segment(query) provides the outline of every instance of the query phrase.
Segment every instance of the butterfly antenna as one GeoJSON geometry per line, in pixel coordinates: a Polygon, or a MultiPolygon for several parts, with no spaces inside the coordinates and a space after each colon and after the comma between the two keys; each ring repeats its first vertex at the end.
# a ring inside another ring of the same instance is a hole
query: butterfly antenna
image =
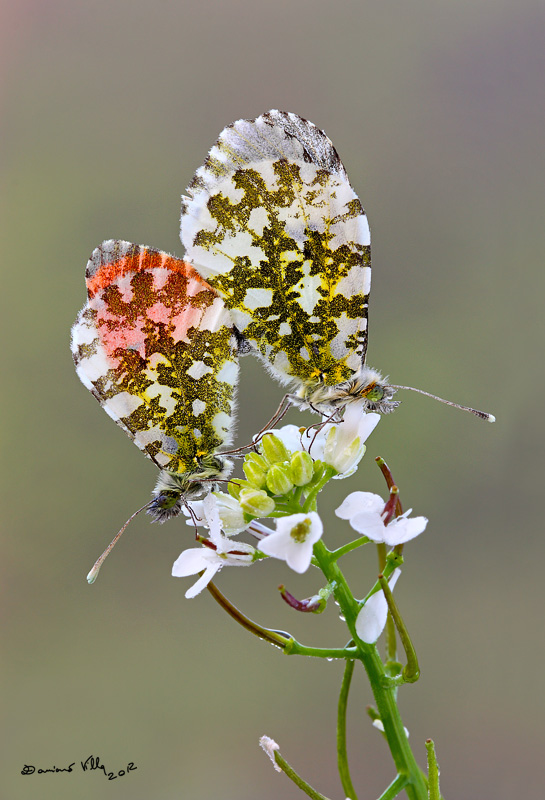
{"type": "Polygon", "coordinates": [[[95,582],[101,567],[103,563],[116,544],[131,521],[140,513],[148,508],[154,501],[153,499],[142,507],[132,514],[119,531],[112,541],[97,560],[87,576],[87,582],[92,585],[95,582]]]}
{"type": "Polygon", "coordinates": [[[428,392],[413,387],[397,385],[391,385],[391,388],[395,389],[408,390],[416,392],[458,409],[469,412],[481,419],[491,422],[495,422],[496,420],[495,416],[489,413],[482,411],[444,399],[428,392]]]}

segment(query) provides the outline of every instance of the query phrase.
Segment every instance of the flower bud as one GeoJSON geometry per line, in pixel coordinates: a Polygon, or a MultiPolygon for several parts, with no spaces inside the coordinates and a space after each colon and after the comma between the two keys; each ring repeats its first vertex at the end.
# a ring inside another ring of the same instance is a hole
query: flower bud
{"type": "Polygon", "coordinates": [[[265,472],[268,470],[269,464],[266,460],[261,454],[255,452],[251,452],[246,455],[244,460],[246,464],[248,462],[253,462],[265,472]]]}
{"type": "Polygon", "coordinates": [[[238,500],[241,492],[242,488],[239,481],[235,479],[228,482],[227,487],[228,492],[234,499],[238,500]]]}
{"type": "Polygon", "coordinates": [[[248,489],[252,490],[256,488],[250,481],[238,478],[234,478],[229,481],[228,485],[228,489],[229,493],[233,497],[238,500],[240,496],[241,490],[248,489]]]}
{"type": "Polygon", "coordinates": [[[286,461],[289,459],[289,453],[281,439],[273,434],[266,434],[261,441],[261,446],[263,455],[269,464],[273,464],[286,461]]]}
{"type": "Polygon", "coordinates": [[[257,464],[251,460],[245,460],[243,466],[243,470],[248,482],[252,484],[256,489],[260,489],[264,488],[266,481],[266,472],[257,464]]]}
{"type": "Polygon", "coordinates": [[[240,505],[244,512],[255,517],[266,517],[275,509],[275,503],[273,498],[269,497],[265,491],[254,489],[256,488],[244,488],[241,492],[239,498],[240,505]]]}
{"type": "Polygon", "coordinates": [[[286,495],[293,487],[293,482],[291,478],[291,472],[290,467],[286,464],[273,464],[267,472],[266,481],[267,488],[275,495],[286,495]]]}
{"type": "Polygon", "coordinates": [[[293,454],[290,462],[291,476],[294,485],[299,487],[307,485],[311,480],[313,476],[314,464],[310,455],[306,452],[302,451],[298,451],[293,454]]]}

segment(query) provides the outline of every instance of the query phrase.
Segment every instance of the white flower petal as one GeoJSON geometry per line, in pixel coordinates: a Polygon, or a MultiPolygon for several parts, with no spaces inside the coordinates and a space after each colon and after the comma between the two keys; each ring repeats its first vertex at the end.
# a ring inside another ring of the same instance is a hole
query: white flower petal
{"type": "Polygon", "coordinates": [[[306,572],[309,567],[312,556],[312,544],[306,542],[303,544],[288,550],[286,556],[286,562],[292,570],[300,574],[306,572]]]}
{"type": "Polygon", "coordinates": [[[199,526],[206,526],[206,522],[203,509],[203,500],[194,500],[187,503],[194,515],[195,520],[191,515],[186,505],[182,507],[183,514],[187,517],[186,524],[193,527],[197,524],[199,526]]]}
{"type": "Polygon", "coordinates": [[[338,508],[336,509],[335,514],[342,519],[350,520],[354,515],[364,512],[375,512],[380,514],[384,508],[384,502],[379,495],[368,492],[356,491],[349,494],[338,508]]]}
{"type": "Polygon", "coordinates": [[[239,533],[247,529],[248,525],[244,518],[244,515],[239,503],[235,498],[228,494],[220,492],[214,492],[222,528],[224,532],[228,537],[239,533]]]}
{"type": "Polygon", "coordinates": [[[261,439],[265,434],[269,433],[273,434],[280,439],[288,450],[293,453],[294,452],[304,450],[302,442],[300,430],[298,426],[292,424],[276,429],[272,429],[264,432],[260,437],[261,439]]]}
{"type": "Polygon", "coordinates": [[[366,536],[373,541],[379,543],[384,542],[386,530],[383,519],[380,514],[373,512],[365,512],[354,515],[350,521],[351,526],[356,532],[366,536]]]}
{"type": "Polygon", "coordinates": [[[328,427],[326,424],[322,429],[317,431],[315,428],[306,429],[302,436],[304,450],[309,453],[314,460],[319,460],[323,461],[324,457],[324,452],[328,427]]]}
{"type": "Polygon", "coordinates": [[[360,421],[358,430],[358,434],[363,443],[366,440],[374,430],[378,424],[381,418],[380,414],[373,412],[367,412],[360,421]]]}
{"type": "Polygon", "coordinates": [[[413,539],[425,530],[428,520],[424,517],[407,518],[403,516],[391,521],[385,529],[385,533],[384,540],[387,545],[393,546],[407,542],[413,539]]]}
{"type": "Polygon", "coordinates": [[[381,418],[380,414],[363,412],[360,406],[354,403],[348,406],[345,410],[343,420],[338,426],[339,443],[341,447],[349,445],[356,437],[360,439],[362,445],[377,425],[381,418]]]}
{"type": "Polygon", "coordinates": [[[210,493],[203,499],[203,510],[209,529],[209,538],[214,544],[219,545],[222,539],[221,530],[221,524],[216,497],[210,493]]]}
{"type": "MultiPolygon", "coordinates": [[[[387,603],[382,588],[368,599],[358,615],[355,626],[358,637],[363,641],[370,644],[376,642],[383,630],[386,624],[388,609],[387,603]]],[[[389,586],[392,591],[401,573],[401,569],[396,569],[389,580],[389,586]]]]}
{"type": "Polygon", "coordinates": [[[339,473],[336,477],[347,477],[353,473],[365,452],[364,442],[379,421],[381,415],[375,414],[366,414],[358,404],[351,404],[345,410],[343,420],[329,429],[326,437],[323,460],[339,473]]]}
{"type": "Polygon", "coordinates": [[[172,569],[172,575],[175,577],[186,577],[195,574],[208,567],[210,562],[208,554],[214,552],[202,548],[193,548],[183,551],[174,563],[172,569]]]}
{"type": "Polygon", "coordinates": [[[214,564],[210,564],[204,572],[195,583],[195,584],[186,591],[185,596],[188,599],[192,599],[204,589],[223,565],[219,562],[214,564]]]}

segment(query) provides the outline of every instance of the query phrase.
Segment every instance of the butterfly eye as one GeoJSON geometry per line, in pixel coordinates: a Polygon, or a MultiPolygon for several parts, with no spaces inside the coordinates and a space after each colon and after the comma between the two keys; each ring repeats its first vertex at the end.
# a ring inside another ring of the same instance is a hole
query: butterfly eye
{"type": "Polygon", "coordinates": [[[154,511],[167,512],[175,508],[179,502],[181,495],[181,491],[164,491],[155,498],[152,505],[149,510],[149,513],[153,513],[154,511]]]}
{"type": "Polygon", "coordinates": [[[368,389],[370,390],[365,392],[365,396],[369,401],[373,402],[377,402],[381,401],[384,397],[385,393],[383,387],[377,384],[376,384],[368,389]]]}

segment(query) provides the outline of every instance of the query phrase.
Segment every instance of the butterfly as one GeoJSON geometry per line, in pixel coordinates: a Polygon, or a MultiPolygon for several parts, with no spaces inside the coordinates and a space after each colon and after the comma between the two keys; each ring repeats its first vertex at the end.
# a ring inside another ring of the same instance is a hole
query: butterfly
{"type": "Polygon", "coordinates": [[[371,274],[370,232],[366,214],[348,179],[347,173],[330,139],[312,123],[294,114],[272,110],[253,120],[239,120],[223,130],[202,167],[198,169],[182,200],[181,237],[189,262],[222,297],[241,336],[277,380],[294,388],[291,401],[327,413],[354,400],[367,410],[389,412],[399,404],[391,399],[395,391],[377,372],[366,365],[368,303],[371,274]]]}
{"type": "MultiPolygon", "coordinates": [[[[314,124],[293,113],[271,110],[252,120],[238,120],[224,129],[182,197],[181,238],[189,262],[223,299],[230,312],[239,340],[239,353],[249,351],[258,356],[275,379],[294,390],[284,400],[333,417],[336,410],[357,402],[364,411],[392,412],[400,403],[392,398],[398,389],[410,389],[494,422],[493,415],[448,401],[413,387],[393,385],[365,363],[368,338],[368,308],[371,278],[370,230],[367,217],[330,138],[314,124]]],[[[273,419],[282,417],[283,404],[273,419]]]]}
{"type": "Polygon", "coordinates": [[[206,493],[231,472],[232,462],[220,454],[220,450],[231,443],[233,437],[235,392],[238,379],[237,341],[230,316],[219,296],[187,262],[160,251],[118,240],[108,240],[93,251],[86,270],[87,300],[72,329],[72,352],[78,376],[112,418],[160,470],[152,502],[145,507],[155,520],[162,522],[180,513],[185,503],[206,493]]]}

